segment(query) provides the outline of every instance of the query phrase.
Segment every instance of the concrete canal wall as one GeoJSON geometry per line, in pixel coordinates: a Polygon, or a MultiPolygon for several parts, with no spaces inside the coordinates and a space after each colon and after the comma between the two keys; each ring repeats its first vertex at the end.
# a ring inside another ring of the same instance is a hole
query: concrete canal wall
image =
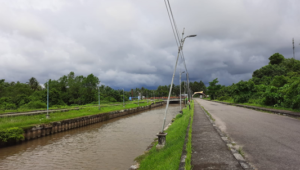
{"type": "Polygon", "coordinates": [[[116,111],[111,112],[107,113],[102,113],[94,115],[81,117],[77,118],[64,120],[57,122],[53,122],[49,124],[43,124],[22,129],[24,130],[24,134],[23,134],[25,139],[23,141],[15,142],[1,143],[0,141],[0,147],[3,147],[14,144],[46,136],[65,131],[70,130],[76,128],[78,128],[92,124],[108,120],[126,115],[127,115],[141,111],[161,106],[165,103],[163,102],[157,102],[154,104],[152,104],[148,106],[143,106],[135,108],[116,111]]]}

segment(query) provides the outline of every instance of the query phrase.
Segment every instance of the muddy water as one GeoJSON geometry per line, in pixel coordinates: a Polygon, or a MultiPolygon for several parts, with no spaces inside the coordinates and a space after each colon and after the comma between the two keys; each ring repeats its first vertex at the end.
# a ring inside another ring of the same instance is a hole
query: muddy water
{"type": "MultiPolygon", "coordinates": [[[[18,145],[0,149],[0,170],[14,170],[18,169],[27,170],[70,169],[74,170],[79,169],[115,170],[128,169],[133,162],[133,159],[144,152],[147,147],[154,139],[157,132],[161,130],[162,123],[165,106],[157,108],[103,122],[59,133],[30,141],[18,145]]],[[[179,112],[179,104],[169,106],[169,112],[167,118],[167,124],[179,112]]]]}

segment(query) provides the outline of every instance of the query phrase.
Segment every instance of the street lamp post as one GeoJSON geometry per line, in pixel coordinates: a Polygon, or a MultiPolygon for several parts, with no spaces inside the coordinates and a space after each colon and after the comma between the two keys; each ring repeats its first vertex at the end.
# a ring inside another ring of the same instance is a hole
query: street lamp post
{"type": "Polygon", "coordinates": [[[172,79],[171,83],[168,97],[167,104],[166,108],[165,113],[163,124],[161,132],[162,134],[164,131],[164,129],[166,118],[167,113],[170,99],[170,97],[172,90],[174,79],[175,74],[177,66],[178,60],[180,53],[180,52],[182,49],[186,38],[194,37],[197,35],[190,35],[188,36],[187,36],[183,39],[181,39],[180,47],[178,49],[178,53],[175,66],[173,73],[172,79]]]}
{"type": "Polygon", "coordinates": [[[138,94],[138,107],[139,105],[139,92],[137,92],[138,94]]]}
{"type": "Polygon", "coordinates": [[[48,110],[49,110],[49,88],[50,80],[48,80],[47,93],[47,113],[46,118],[49,119],[50,118],[48,110]]]}
{"type": "Polygon", "coordinates": [[[182,113],[181,108],[181,101],[182,103],[181,98],[181,74],[186,72],[184,71],[182,72],[180,72],[180,113],[182,113]]]}
{"type": "Polygon", "coordinates": [[[155,91],[153,92],[154,94],[154,104],[155,102],[155,91]]]}
{"type": "Polygon", "coordinates": [[[123,90],[123,107],[125,107],[124,98],[124,87],[123,90]]]}
{"type": "Polygon", "coordinates": [[[98,101],[99,107],[98,109],[101,110],[100,101],[100,84],[101,84],[100,82],[98,89],[98,97],[99,103],[98,101]]]}

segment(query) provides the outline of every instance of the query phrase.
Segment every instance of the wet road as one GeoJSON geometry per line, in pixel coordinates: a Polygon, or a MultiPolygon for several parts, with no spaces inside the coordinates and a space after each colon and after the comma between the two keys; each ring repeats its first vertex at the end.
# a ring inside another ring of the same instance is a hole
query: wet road
{"type": "MultiPolygon", "coordinates": [[[[18,170],[16,169],[28,170],[69,169],[75,170],[79,169],[116,170],[127,169],[132,165],[134,158],[142,154],[155,137],[156,133],[160,131],[162,124],[165,106],[157,108],[103,122],[59,133],[30,141],[14,146],[0,149],[0,170],[18,170]]],[[[179,105],[170,105],[169,112],[167,119],[167,124],[179,112],[179,105]]]]}
{"type": "Polygon", "coordinates": [[[216,119],[216,123],[219,128],[230,136],[238,145],[242,146],[243,150],[246,154],[246,159],[258,169],[265,170],[300,170],[300,120],[288,117],[248,109],[239,107],[231,106],[203,100],[195,99],[216,119]]]}

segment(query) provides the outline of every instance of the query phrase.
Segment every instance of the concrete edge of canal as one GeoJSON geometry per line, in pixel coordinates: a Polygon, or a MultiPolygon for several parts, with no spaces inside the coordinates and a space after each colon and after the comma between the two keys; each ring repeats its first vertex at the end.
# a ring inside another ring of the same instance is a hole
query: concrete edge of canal
{"type": "Polygon", "coordinates": [[[0,142],[0,148],[17,144],[21,144],[22,142],[39,138],[69,130],[76,128],[78,128],[92,124],[105,121],[119,117],[135,113],[141,111],[146,110],[157,107],[161,106],[166,102],[158,102],[154,103],[148,106],[143,106],[135,108],[127,109],[106,113],[102,113],[94,115],[87,116],[76,118],[59,121],[50,123],[51,124],[44,124],[33,126],[26,128],[22,129],[24,130],[24,140],[16,142],[17,141],[11,141],[6,143],[2,142],[0,142]]]}

